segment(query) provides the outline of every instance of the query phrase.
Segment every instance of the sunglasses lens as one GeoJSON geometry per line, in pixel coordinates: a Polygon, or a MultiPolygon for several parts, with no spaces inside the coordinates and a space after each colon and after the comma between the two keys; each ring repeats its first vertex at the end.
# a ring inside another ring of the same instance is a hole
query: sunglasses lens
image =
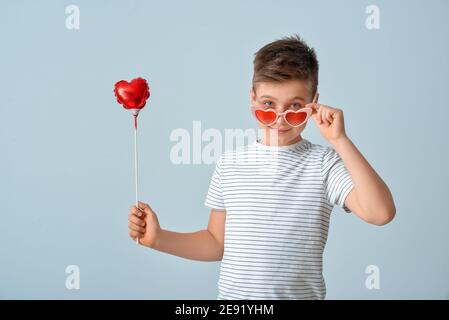
{"type": "Polygon", "coordinates": [[[306,119],[307,118],[307,114],[304,112],[297,112],[299,113],[290,112],[285,115],[285,118],[289,125],[294,126],[298,126],[302,124],[306,119]]]}
{"type": "Polygon", "coordinates": [[[263,124],[267,125],[271,124],[276,121],[277,115],[274,111],[266,110],[256,110],[255,113],[257,120],[263,124]]]}

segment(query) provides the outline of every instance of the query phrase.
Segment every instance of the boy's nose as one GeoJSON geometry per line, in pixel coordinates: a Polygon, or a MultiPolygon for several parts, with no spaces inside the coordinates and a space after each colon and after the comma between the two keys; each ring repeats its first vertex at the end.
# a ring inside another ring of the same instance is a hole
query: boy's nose
{"type": "Polygon", "coordinates": [[[278,117],[276,124],[278,127],[287,126],[288,126],[288,123],[286,123],[284,118],[282,114],[281,116],[278,117]]]}

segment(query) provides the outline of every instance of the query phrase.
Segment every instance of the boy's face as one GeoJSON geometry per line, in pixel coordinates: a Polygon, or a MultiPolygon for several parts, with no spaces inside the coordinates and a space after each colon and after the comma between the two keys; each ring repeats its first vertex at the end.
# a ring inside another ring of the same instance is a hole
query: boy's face
{"type": "MultiPolygon", "coordinates": [[[[262,106],[268,109],[270,108],[279,113],[283,112],[289,109],[296,110],[302,108],[313,99],[309,82],[297,80],[290,80],[279,82],[261,82],[256,84],[250,91],[251,105],[256,106],[262,106]]],[[[286,123],[282,115],[273,125],[269,126],[264,125],[258,122],[260,128],[264,129],[263,144],[282,146],[291,144],[300,140],[300,133],[304,130],[306,123],[298,127],[293,127],[286,123]]]]}

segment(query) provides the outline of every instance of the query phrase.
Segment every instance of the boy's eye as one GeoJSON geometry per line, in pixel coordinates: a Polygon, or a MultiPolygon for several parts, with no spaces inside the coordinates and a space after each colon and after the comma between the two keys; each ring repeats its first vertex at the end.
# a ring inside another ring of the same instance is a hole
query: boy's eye
{"type": "Polygon", "coordinates": [[[272,101],[264,101],[263,104],[264,106],[271,107],[273,105],[272,101]]]}
{"type": "Polygon", "coordinates": [[[291,106],[291,108],[297,110],[303,107],[302,106],[302,105],[298,103],[293,103],[291,106]]]}

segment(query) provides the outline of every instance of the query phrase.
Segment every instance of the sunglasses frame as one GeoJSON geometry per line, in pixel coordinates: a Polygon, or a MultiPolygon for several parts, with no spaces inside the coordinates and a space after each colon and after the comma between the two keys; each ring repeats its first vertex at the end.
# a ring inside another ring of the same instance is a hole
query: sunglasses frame
{"type": "Polygon", "coordinates": [[[298,110],[287,110],[283,112],[279,113],[272,109],[267,109],[266,107],[262,106],[251,106],[251,109],[252,113],[257,120],[258,121],[264,125],[269,126],[270,126],[277,122],[280,116],[283,116],[285,122],[289,125],[293,127],[298,127],[302,125],[307,122],[310,117],[312,113],[312,108],[306,107],[302,108],[298,110]],[[257,110],[261,110],[265,112],[272,112],[276,114],[277,115],[273,122],[267,123],[260,121],[256,114],[257,110]],[[306,113],[306,118],[300,123],[296,125],[292,125],[287,119],[287,115],[291,113],[297,114],[300,113],[306,113]]]}
{"type": "MultiPolygon", "coordinates": [[[[266,107],[262,106],[251,106],[251,111],[256,120],[263,124],[263,125],[270,126],[277,122],[280,116],[283,116],[285,122],[289,125],[293,127],[298,127],[307,122],[313,112],[312,108],[306,107],[300,109],[295,111],[293,110],[287,110],[283,112],[279,113],[278,113],[272,109],[267,109],[266,107]],[[262,122],[257,118],[256,113],[257,110],[268,111],[276,113],[277,115],[276,119],[271,123],[270,124],[266,124],[262,122]],[[308,113],[304,121],[297,125],[292,125],[288,122],[286,118],[286,114],[291,113],[295,113],[304,112],[308,113]]],[[[312,101],[314,104],[318,103],[319,96],[319,92],[317,91],[316,91],[312,101]]]]}

